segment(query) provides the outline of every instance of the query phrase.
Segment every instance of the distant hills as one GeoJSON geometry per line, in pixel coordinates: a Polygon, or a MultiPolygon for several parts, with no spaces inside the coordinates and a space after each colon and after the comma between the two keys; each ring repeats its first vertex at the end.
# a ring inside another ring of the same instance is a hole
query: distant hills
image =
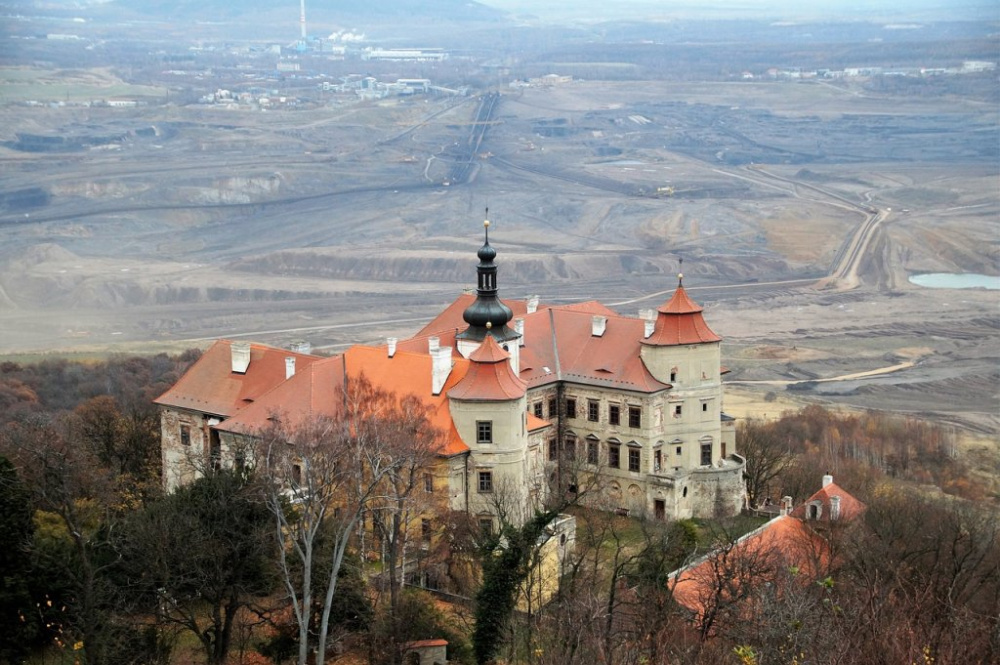
{"type": "MultiPolygon", "coordinates": [[[[471,0],[380,0],[376,2],[361,2],[341,0],[306,0],[307,16],[338,17],[355,20],[374,19],[411,19],[457,21],[490,21],[502,18],[505,12],[471,0]]],[[[207,20],[249,18],[262,15],[273,15],[277,12],[299,15],[299,0],[112,0],[107,6],[111,8],[117,7],[138,14],[159,18],[207,20]]]]}

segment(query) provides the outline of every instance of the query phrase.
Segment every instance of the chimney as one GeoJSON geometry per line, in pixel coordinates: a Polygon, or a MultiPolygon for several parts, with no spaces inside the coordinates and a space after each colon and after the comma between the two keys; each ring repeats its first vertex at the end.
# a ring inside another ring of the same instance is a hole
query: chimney
{"type": "Polygon", "coordinates": [[[822,481],[822,487],[824,488],[833,483],[833,477],[829,472],[823,476],[822,481]]]}
{"type": "Polygon", "coordinates": [[[527,313],[531,314],[536,312],[539,304],[540,297],[537,295],[533,295],[528,298],[527,303],[527,313]]]}
{"type": "Polygon", "coordinates": [[[436,336],[432,336],[428,338],[428,349],[430,354],[433,355],[440,347],[440,338],[436,336]]]}
{"type": "Polygon", "coordinates": [[[388,357],[391,358],[395,356],[398,338],[394,337],[387,338],[387,343],[388,357]]]}
{"type": "Polygon", "coordinates": [[[295,374],[295,365],[296,361],[295,357],[290,356],[285,358],[285,376],[286,380],[292,378],[295,374]]]}
{"type": "Polygon", "coordinates": [[[607,322],[607,316],[595,315],[592,318],[592,336],[601,337],[605,333],[607,322]]]}
{"type": "Polygon", "coordinates": [[[830,520],[838,520],[840,516],[841,500],[840,496],[835,495],[830,497],[830,520]]]}
{"type": "MultiPolygon", "coordinates": [[[[432,359],[432,395],[440,395],[452,368],[451,347],[440,347],[436,345],[430,354],[432,359]]],[[[436,337],[432,340],[439,341],[436,337]]]]}
{"type": "Polygon", "coordinates": [[[514,329],[520,336],[518,342],[518,346],[525,346],[524,333],[524,318],[518,318],[514,320],[514,329]]]}
{"type": "Polygon", "coordinates": [[[295,341],[290,344],[290,350],[297,353],[306,354],[310,354],[312,349],[311,348],[311,343],[304,341],[295,341]]]}
{"type": "Polygon", "coordinates": [[[640,309],[638,312],[638,317],[643,320],[655,320],[655,314],[653,309],[640,309]]]}
{"type": "Polygon", "coordinates": [[[231,368],[233,373],[245,374],[250,363],[250,342],[231,342],[231,368]]]}
{"type": "Polygon", "coordinates": [[[644,338],[649,338],[653,334],[655,327],[655,320],[649,319],[644,319],[644,338]]]}
{"type": "Polygon", "coordinates": [[[791,496],[782,496],[780,515],[789,515],[792,511],[792,501],[793,501],[791,496]]]}

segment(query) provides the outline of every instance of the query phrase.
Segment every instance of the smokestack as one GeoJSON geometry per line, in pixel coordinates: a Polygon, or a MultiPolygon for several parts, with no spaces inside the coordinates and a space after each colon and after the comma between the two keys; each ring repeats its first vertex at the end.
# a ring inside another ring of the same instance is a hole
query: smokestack
{"type": "Polygon", "coordinates": [[[537,295],[533,295],[528,298],[527,303],[527,314],[536,313],[539,303],[540,297],[537,295]]]}
{"type": "Polygon", "coordinates": [[[250,363],[250,342],[231,342],[231,369],[233,373],[245,374],[250,363]]]}
{"type": "Polygon", "coordinates": [[[452,347],[438,347],[431,351],[432,365],[432,395],[439,395],[445,384],[452,368],[451,351],[452,353],[452,347]]]}
{"type": "Polygon", "coordinates": [[[301,38],[304,42],[307,38],[306,22],[305,9],[305,0],[300,0],[300,20],[301,38]]]}
{"type": "Polygon", "coordinates": [[[823,476],[822,481],[822,486],[824,488],[833,483],[833,477],[829,472],[823,476]]]}
{"type": "Polygon", "coordinates": [[[391,358],[395,356],[398,339],[394,337],[387,338],[387,343],[388,357],[391,358]]]}
{"type": "Polygon", "coordinates": [[[286,380],[292,378],[295,374],[295,365],[296,361],[295,357],[290,356],[285,358],[285,376],[286,380]]]}

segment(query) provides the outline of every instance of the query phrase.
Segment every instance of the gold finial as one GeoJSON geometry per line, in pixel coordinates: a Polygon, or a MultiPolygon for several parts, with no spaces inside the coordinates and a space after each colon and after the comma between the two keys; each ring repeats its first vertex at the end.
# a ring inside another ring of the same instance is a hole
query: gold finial
{"type": "Polygon", "coordinates": [[[489,331],[492,327],[492,322],[488,321],[486,324],[487,331],[488,329],[489,331]]]}

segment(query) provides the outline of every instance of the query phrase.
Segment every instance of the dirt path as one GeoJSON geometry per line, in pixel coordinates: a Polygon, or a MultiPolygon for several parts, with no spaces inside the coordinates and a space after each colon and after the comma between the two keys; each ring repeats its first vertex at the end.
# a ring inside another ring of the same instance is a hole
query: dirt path
{"type": "Polygon", "coordinates": [[[741,380],[727,381],[726,385],[762,385],[785,386],[809,383],[822,383],[855,380],[897,372],[915,366],[916,361],[905,361],[895,365],[833,377],[814,379],[788,380],[741,380]]]}

